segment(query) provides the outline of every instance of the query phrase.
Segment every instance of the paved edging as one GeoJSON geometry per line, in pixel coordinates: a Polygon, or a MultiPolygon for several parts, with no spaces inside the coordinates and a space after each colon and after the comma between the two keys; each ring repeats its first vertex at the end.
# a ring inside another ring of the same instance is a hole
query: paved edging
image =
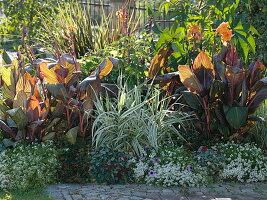
{"type": "Polygon", "coordinates": [[[66,184],[54,185],[47,188],[46,191],[54,200],[205,200],[267,200],[267,183],[236,184],[232,183],[225,183],[223,184],[216,184],[210,185],[203,187],[192,187],[188,188],[174,187],[170,187],[166,188],[146,185],[131,184],[127,185],[99,185],[89,184],[85,185],[73,184],[66,184]]]}

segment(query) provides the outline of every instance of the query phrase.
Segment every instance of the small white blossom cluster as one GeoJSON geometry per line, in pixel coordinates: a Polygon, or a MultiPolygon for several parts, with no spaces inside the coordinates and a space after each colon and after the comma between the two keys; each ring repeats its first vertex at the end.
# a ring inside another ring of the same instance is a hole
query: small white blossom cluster
{"type": "Polygon", "coordinates": [[[184,167],[180,164],[178,163],[174,163],[170,162],[170,163],[163,165],[156,165],[154,169],[153,168],[155,175],[149,176],[148,174],[145,179],[147,184],[153,184],[167,186],[197,186],[204,185],[207,181],[206,176],[207,178],[207,174],[206,171],[201,169],[200,167],[196,168],[192,171],[189,170],[184,167]]]}
{"type": "Polygon", "coordinates": [[[239,144],[230,143],[226,144],[217,146],[218,149],[226,159],[226,165],[223,169],[221,175],[223,179],[244,182],[254,182],[263,181],[267,180],[267,158],[264,154],[262,150],[253,145],[249,144],[239,144]]]}
{"type": "Polygon", "coordinates": [[[161,150],[157,155],[155,151],[150,152],[149,154],[145,154],[143,158],[139,159],[138,161],[132,160],[131,161],[134,165],[133,169],[134,175],[138,182],[143,182],[149,184],[161,185],[166,186],[198,186],[207,183],[207,173],[205,169],[197,165],[192,155],[188,154],[181,148],[177,148],[172,150],[165,149],[161,150]]]}
{"type": "Polygon", "coordinates": [[[24,145],[20,144],[11,149],[6,150],[0,153],[0,190],[16,190],[14,189],[25,190],[34,187],[44,186],[44,185],[55,182],[56,177],[56,169],[58,165],[57,156],[57,152],[55,148],[48,144],[40,144],[24,145]]]}

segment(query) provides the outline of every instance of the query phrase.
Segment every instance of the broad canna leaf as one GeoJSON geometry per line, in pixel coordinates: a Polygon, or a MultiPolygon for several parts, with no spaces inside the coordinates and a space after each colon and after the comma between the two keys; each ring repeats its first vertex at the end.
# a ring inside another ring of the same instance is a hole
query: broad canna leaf
{"type": "Polygon", "coordinates": [[[246,107],[233,107],[225,105],[223,107],[225,115],[226,118],[228,123],[235,129],[239,129],[240,128],[244,125],[245,125],[246,121],[248,117],[248,108],[246,107]]]}
{"type": "Polygon", "coordinates": [[[79,71],[80,71],[80,64],[76,62],[74,58],[71,56],[67,54],[63,54],[60,58],[61,65],[68,69],[68,72],[66,78],[66,83],[67,83],[72,79],[73,75],[74,72],[79,71]]]}
{"type": "Polygon", "coordinates": [[[1,89],[3,90],[1,91],[2,93],[3,98],[6,99],[13,100],[15,96],[15,94],[14,90],[10,90],[7,85],[4,84],[1,89]]]}
{"type": "Polygon", "coordinates": [[[103,68],[102,66],[102,71],[100,68],[100,74],[99,72],[100,79],[101,79],[109,74],[112,70],[114,65],[113,64],[109,58],[107,58],[105,63],[104,66],[103,68]]]}
{"type": "Polygon", "coordinates": [[[76,142],[77,137],[78,133],[80,130],[81,129],[77,126],[78,127],[75,127],[69,130],[66,134],[66,136],[65,136],[67,141],[71,144],[75,144],[76,142]]]}
{"type": "Polygon", "coordinates": [[[22,129],[27,125],[28,121],[26,114],[24,112],[21,107],[17,108],[16,108],[6,111],[15,122],[17,125],[19,129],[22,129]]]}
{"type": "Polygon", "coordinates": [[[225,84],[221,81],[219,80],[215,80],[211,86],[209,95],[212,100],[219,99],[220,99],[223,94],[225,88],[225,84]]]}
{"type": "Polygon", "coordinates": [[[250,94],[250,98],[251,100],[251,96],[252,98],[256,93],[257,92],[264,86],[267,86],[267,77],[265,77],[261,79],[255,83],[253,87],[252,87],[250,91],[251,91],[250,94]]]}
{"type": "Polygon", "coordinates": [[[8,88],[14,91],[15,89],[15,81],[13,75],[14,67],[15,69],[14,65],[9,65],[7,66],[2,66],[1,69],[2,80],[6,85],[8,88]]]}
{"type": "Polygon", "coordinates": [[[259,60],[255,62],[255,64],[250,67],[249,72],[249,87],[253,87],[255,83],[261,79],[262,75],[261,76],[261,71],[265,69],[265,67],[261,61],[259,60]]]}
{"type": "Polygon", "coordinates": [[[66,85],[62,83],[59,83],[55,84],[48,84],[46,85],[47,89],[51,94],[54,98],[59,99],[65,101],[67,101],[69,98],[69,96],[65,86],[66,85]]]}
{"type": "Polygon", "coordinates": [[[115,58],[109,56],[109,57],[104,60],[94,72],[92,72],[91,76],[99,76],[100,78],[101,79],[106,76],[112,71],[113,67],[116,67],[118,64],[119,60],[115,58]]]}
{"type": "Polygon", "coordinates": [[[225,61],[227,65],[233,66],[237,66],[239,58],[238,54],[235,48],[231,45],[230,45],[227,50],[225,61]]]}
{"type": "Polygon", "coordinates": [[[27,107],[27,102],[28,98],[25,92],[21,90],[22,91],[19,91],[16,95],[14,99],[13,106],[13,108],[16,108],[21,107],[25,112],[27,107]]]}
{"type": "Polygon", "coordinates": [[[13,131],[4,121],[0,120],[0,128],[2,129],[9,134],[11,135],[9,136],[13,136],[11,137],[15,138],[15,133],[13,131]]]}
{"type": "Polygon", "coordinates": [[[259,107],[262,102],[267,99],[267,86],[263,86],[254,96],[250,101],[248,105],[249,112],[250,114],[255,112],[258,107],[259,107]]]}
{"type": "Polygon", "coordinates": [[[240,84],[241,82],[242,84],[242,82],[245,77],[245,72],[242,70],[236,67],[227,66],[226,69],[226,77],[228,84],[229,90],[232,91],[232,95],[234,95],[234,93],[236,86],[240,84]]]}
{"type": "Polygon", "coordinates": [[[55,72],[55,70],[60,68],[59,64],[54,66],[50,69],[49,70],[48,63],[44,62],[43,63],[39,63],[40,70],[42,74],[43,75],[46,82],[50,84],[54,84],[59,83],[59,81],[55,72]]]}
{"type": "Polygon", "coordinates": [[[188,65],[179,65],[178,68],[180,75],[180,77],[181,81],[186,88],[190,91],[195,94],[201,94],[204,88],[203,88],[202,84],[201,84],[196,76],[192,71],[188,65]]]}
{"type": "Polygon", "coordinates": [[[55,69],[55,71],[57,78],[60,83],[66,83],[66,77],[67,77],[69,73],[69,69],[65,67],[60,66],[60,68],[55,69]]]}
{"type": "Polygon", "coordinates": [[[4,49],[1,49],[0,51],[1,55],[2,65],[8,65],[12,63],[11,59],[7,53],[4,49]]]}
{"type": "Polygon", "coordinates": [[[41,107],[39,103],[40,103],[36,97],[35,96],[31,96],[31,97],[28,104],[27,113],[26,112],[28,119],[29,122],[37,121],[41,119],[41,107]]]}
{"type": "Polygon", "coordinates": [[[33,91],[32,88],[36,83],[36,79],[32,78],[30,74],[27,72],[25,73],[24,74],[24,75],[20,77],[16,85],[16,93],[21,92],[19,91],[24,91],[25,93],[28,97],[30,96],[32,91],[33,91]]]}
{"type": "Polygon", "coordinates": [[[164,48],[162,49],[161,49],[157,55],[155,55],[151,62],[150,69],[149,67],[148,77],[149,79],[153,79],[155,76],[159,75],[160,71],[164,68],[165,68],[167,63],[170,56],[174,51],[172,49],[164,48]]]}
{"type": "Polygon", "coordinates": [[[198,96],[188,91],[182,91],[183,96],[187,104],[193,109],[198,110],[202,108],[202,104],[201,101],[198,96]]]}
{"type": "Polygon", "coordinates": [[[210,58],[209,59],[208,55],[203,52],[200,52],[194,61],[193,67],[192,69],[195,75],[198,79],[200,83],[201,83],[205,90],[208,90],[213,82],[215,78],[215,70],[210,58]]]}

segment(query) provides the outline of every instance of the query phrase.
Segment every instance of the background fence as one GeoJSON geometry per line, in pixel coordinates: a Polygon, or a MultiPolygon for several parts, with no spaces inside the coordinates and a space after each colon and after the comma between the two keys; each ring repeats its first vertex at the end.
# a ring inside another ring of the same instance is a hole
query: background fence
{"type": "MultiPolygon", "coordinates": [[[[108,0],[77,0],[77,1],[85,6],[89,7],[90,14],[92,19],[97,22],[99,23],[101,19],[101,15],[105,14],[103,13],[104,11],[107,16],[107,14],[114,13],[118,10],[123,6],[126,5],[124,1],[116,2],[108,0]]],[[[140,22],[141,27],[143,27],[149,23],[149,16],[147,16],[146,12],[148,4],[151,7],[153,12],[157,12],[159,6],[162,1],[138,0],[133,0],[128,3],[127,7],[130,14],[134,13],[136,19],[139,19],[139,24],[140,22]]],[[[168,20],[168,17],[164,12],[163,15],[164,16],[160,15],[154,20],[159,23],[160,27],[164,29],[168,27],[170,27],[173,22],[172,20],[168,20]]]]}

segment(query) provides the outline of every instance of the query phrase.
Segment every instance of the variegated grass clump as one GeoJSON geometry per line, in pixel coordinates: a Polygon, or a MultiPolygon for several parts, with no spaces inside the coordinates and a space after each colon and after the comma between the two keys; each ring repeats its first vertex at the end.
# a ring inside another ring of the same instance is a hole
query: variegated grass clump
{"type": "Polygon", "coordinates": [[[149,88],[144,96],[144,91],[142,86],[136,86],[133,90],[128,90],[126,86],[119,88],[118,98],[114,99],[107,97],[104,99],[99,99],[96,104],[96,118],[93,124],[92,131],[93,135],[92,142],[95,148],[106,145],[113,148],[133,152],[138,155],[140,155],[144,146],[150,146],[157,149],[160,144],[165,141],[172,141],[172,137],[181,138],[180,130],[185,127],[185,123],[189,120],[189,116],[177,111],[169,110],[172,106],[170,103],[170,98],[161,98],[160,90],[149,88]]]}

